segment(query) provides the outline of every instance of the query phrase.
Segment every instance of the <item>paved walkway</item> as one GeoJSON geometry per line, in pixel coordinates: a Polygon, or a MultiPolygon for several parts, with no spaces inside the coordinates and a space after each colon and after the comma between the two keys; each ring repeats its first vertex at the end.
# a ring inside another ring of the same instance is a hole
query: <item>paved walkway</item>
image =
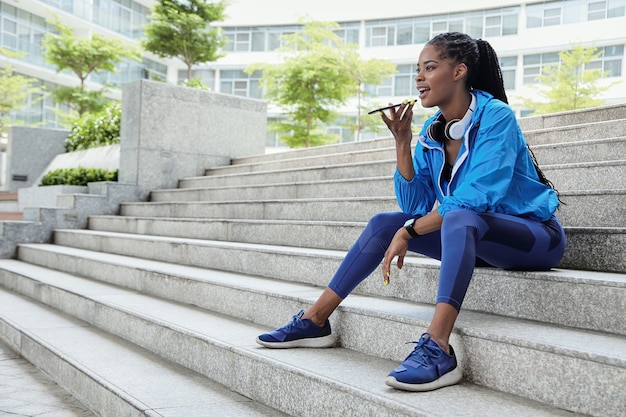
{"type": "Polygon", "coordinates": [[[0,341],[0,417],[15,417],[19,416],[38,417],[95,417],[91,412],[44,374],[0,341]]]}

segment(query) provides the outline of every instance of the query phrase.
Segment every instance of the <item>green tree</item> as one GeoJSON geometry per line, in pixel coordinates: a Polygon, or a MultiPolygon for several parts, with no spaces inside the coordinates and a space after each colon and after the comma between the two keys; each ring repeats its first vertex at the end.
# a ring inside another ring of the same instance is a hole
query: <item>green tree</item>
{"type": "Polygon", "coordinates": [[[589,64],[600,56],[602,52],[594,47],[585,47],[576,44],[572,50],[559,52],[560,63],[548,67],[536,78],[539,94],[544,98],[540,101],[524,100],[525,107],[535,109],[534,114],[543,114],[587,108],[604,104],[603,100],[598,98],[601,93],[612,87],[615,83],[601,86],[598,82],[607,73],[599,69],[587,68],[589,64]]]}
{"type": "Polygon", "coordinates": [[[98,34],[93,34],[88,38],[78,38],[70,27],[63,24],[56,16],[52,22],[58,33],[48,33],[43,37],[42,45],[46,61],[56,66],[58,72],[65,70],[69,70],[77,76],[80,82],[78,87],[60,87],[51,92],[58,103],[67,103],[72,111],[76,112],[80,118],[86,112],[99,111],[107,102],[102,91],[88,91],[85,86],[85,82],[92,73],[103,72],[115,72],[117,64],[125,58],[141,61],[141,54],[138,48],[124,44],[120,39],[106,37],[98,34]]]}
{"type": "Polygon", "coordinates": [[[220,21],[224,19],[225,2],[210,2],[203,0],[188,0],[184,1],[168,0],[159,0],[152,10],[150,21],[145,27],[145,39],[142,44],[145,49],[161,57],[179,57],[187,66],[187,80],[191,80],[191,70],[193,65],[213,61],[220,57],[219,49],[224,45],[225,40],[219,28],[210,27],[211,22],[220,21]]]}
{"type": "Polygon", "coordinates": [[[349,44],[344,46],[346,49],[346,59],[345,63],[346,69],[354,83],[357,97],[357,115],[355,124],[351,127],[357,134],[357,140],[360,140],[362,131],[375,131],[379,130],[380,125],[380,116],[375,119],[369,117],[363,117],[366,108],[371,108],[371,101],[367,101],[368,95],[364,89],[365,84],[376,85],[397,72],[396,65],[388,61],[376,59],[363,60],[360,56],[358,50],[358,46],[354,44],[349,44]]]}
{"type": "MultiPolygon", "coordinates": [[[[38,101],[43,98],[42,92],[46,89],[40,85],[37,79],[16,74],[12,66],[6,66],[0,70],[0,133],[4,133],[10,120],[9,113],[24,106],[31,93],[38,101]]],[[[24,55],[21,53],[10,51],[0,47],[0,54],[10,57],[18,57],[24,55]]]]}
{"type": "Polygon", "coordinates": [[[303,23],[303,30],[282,37],[283,45],[279,50],[283,55],[282,62],[278,64],[258,63],[250,65],[245,71],[249,73],[259,70],[263,72],[261,83],[264,88],[266,99],[285,111],[285,119],[269,126],[280,134],[280,140],[292,147],[307,147],[330,143],[339,140],[337,136],[326,133],[324,126],[333,123],[337,117],[336,108],[355,95],[360,100],[363,94],[362,87],[364,83],[376,83],[395,71],[396,67],[379,60],[361,61],[356,45],[346,44],[333,32],[340,27],[334,22],[307,21],[303,23]]]}

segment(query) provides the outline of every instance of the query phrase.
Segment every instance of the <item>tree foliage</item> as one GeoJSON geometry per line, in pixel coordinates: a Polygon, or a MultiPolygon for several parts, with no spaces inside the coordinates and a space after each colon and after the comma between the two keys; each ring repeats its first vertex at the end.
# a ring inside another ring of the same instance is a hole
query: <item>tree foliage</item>
{"type": "Polygon", "coordinates": [[[324,126],[333,123],[337,117],[336,108],[355,95],[361,97],[363,83],[376,82],[396,69],[381,60],[361,61],[356,45],[345,44],[334,32],[339,26],[332,22],[304,21],[303,29],[292,34],[283,36],[283,46],[278,50],[283,53],[282,63],[276,64],[259,63],[250,65],[245,71],[249,73],[260,70],[264,73],[261,80],[265,93],[265,98],[283,109],[286,115],[285,120],[269,125],[272,129],[282,134],[279,139],[291,147],[306,147],[335,142],[339,137],[326,134],[324,126]]]}
{"type": "Polygon", "coordinates": [[[79,119],[75,121],[66,141],[66,150],[68,152],[115,144],[120,142],[121,121],[121,103],[112,101],[105,105],[103,109],[98,112],[85,114],[79,119]]]}
{"type": "Polygon", "coordinates": [[[150,21],[145,27],[145,34],[146,38],[142,44],[145,49],[161,57],[179,57],[187,66],[187,79],[191,80],[191,70],[193,65],[213,61],[221,56],[219,50],[226,41],[218,28],[210,27],[211,22],[224,20],[224,11],[226,6],[224,2],[210,2],[203,0],[188,0],[184,1],[170,0],[158,0],[152,10],[150,21]]]}
{"type": "Polygon", "coordinates": [[[547,67],[537,78],[539,93],[542,97],[541,101],[525,100],[525,106],[535,109],[534,114],[543,114],[587,108],[604,104],[604,101],[599,98],[600,94],[616,83],[601,85],[597,82],[607,74],[599,69],[589,69],[585,67],[600,56],[602,52],[594,47],[585,47],[577,44],[572,50],[559,52],[560,63],[547,67]]]}
{"type": "Polygon", "coordinates": [[[47,33],[43,38],[42,45],[46,61],[56,66],[58,72],[69,70],[77,76],[80,82],[79,87],[65,87],[55,89],[52,93],[56,101],[60,103],[65,103],[80,116],[87,112],[100,110],[106,102],[103,96],[103,91],[86,91],[85,82],[92,73],[103,72],[115,72],[117,64],[124,58],[136,60],[141,60],[141,54],[138,48],[124,44],[120,39],[106,37],[98,34],[93,34],[88,38],[79,38],[70,27],[63,24],[56,16],[53,21],[57,33],[47,33]]]}
{"type": "Polygon", "coordinates": [[[357,140],[359,140],[362,131],[378,131],[382,126],[380,119],[380,115],[377,114],[375,118],[368,117],[364,117],[365,108],[371,108],[371,102],[363,86],[367,84],[374,85],[380,84],[384,80],[397,72],[396,65],[388,61],[377,59],[362,60],[359,54],[357,45],[353,44],[344,46],[347,48],[346,53],[346,67],[354,83],[357,97],[357,113],[356,122],[351,128],[357,132],[357,140]]]}

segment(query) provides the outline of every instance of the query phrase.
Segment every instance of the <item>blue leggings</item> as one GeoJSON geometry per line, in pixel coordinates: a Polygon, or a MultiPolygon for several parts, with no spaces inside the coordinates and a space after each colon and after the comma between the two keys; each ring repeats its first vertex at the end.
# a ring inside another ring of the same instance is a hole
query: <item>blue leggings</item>
{"type": "MultiPolygon", "coordinates": [[[[496,213],[479,213],[468,210],[456,210],[446,213],[440,230],[409,240],[409,250],[441,261],[438,295],[435,302],[445,302],[460,310],[475,266],[489,266],[514,270],[547,270],[558,265],[564,253],[565,237],[562,227],[555,216],[545,222],[496,213]]],[[[379,266],[396,232],[412,216],[399,212],[385,212],[373,216],[355,243],[349,251],[329,284],[329,288],[342,298],[346,298],[353,290],[379,266]]]]}

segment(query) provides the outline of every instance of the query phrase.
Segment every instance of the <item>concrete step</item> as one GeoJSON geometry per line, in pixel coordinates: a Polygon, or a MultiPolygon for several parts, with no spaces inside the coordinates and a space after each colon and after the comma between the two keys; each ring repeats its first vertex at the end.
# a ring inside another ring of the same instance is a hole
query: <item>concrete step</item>
{"type": "MultiPolygon", "coordinates": [[[[259,157],[233,161],[233,165],[214,168],[206,171],[206,175],[211,177],[258,172],[264,172],[307,167],[337,165],[344,164],[385,160],[395,160],[395,144],[390,139],[389,146],[370,149],[364,146],[363,150],[330,154],[322,153],[318,155],[300,156],[294,151],[286,152],[282,158],[259,157]]],[[[581,140],[574,142],[552,143],[537,145],[533,146],[532,150],[541,165],[612,160],[617,156],[626,154],[626,137],[622,137],[581,140]]],[[[217,181],[218,177],[212,180],[217,181]]]]}
{"type": "Polygon", "coordinates": [[[570,111],[520,118],[519,123],[523,131],[558,127],[613,120],[626,118],[626,104],[618,104],[616,105],[609,105],[570,111]]]}
{"type": "Polygon", "coordinates": [[[588,162],[597,162],[614,160],[616,158],[622,158],[626,153],[626,136],[612,138],[588,140],[580,140],[575,142],[555,143],[539,145],[533,146],[532,150],[536,157],[541,167],[546,165],[565,164],[588,162]]]}
{"type": "MultiPolygon", "coordinates": [[[[367,222],[374,214],[384,211],[399,211],[394,197],[379,197],[377,198],[325,199],[275,200],[235,202],[225,201],[153,203],[122,204],[120,211],[121,216],[142,217],[209,219],[230,219],[283,221],[336,222],[367,222]]],[[[575,234],[568,234],[568,244],[566,250],[569,254],[561,263],[561,267],[567,268],[584,269],[612,272],[626,272],[626,261],[620,248],[626,247],[626,230],[623,226],[611,227],[594,227],[578,228],[575,234]],[[584,245],[594,241],[593,251],[589,251],[584,245]],[[603,233],[607,234],[607,239],[602,238],[603,233]]],[[[563,206],[564,213],[570,213],[572,219],[579,215],[574,207],[563,206]]],[[[598,210],[606,220],[610,216],[611,206],[605,206],[598,210]]],[[[593,197],[588,197],[587,209],[591,211],[593,220],[593,197]]],[[[623,192],[607,195],[619,201],[623,196],[623,192]]],[[[616,209],[616,219],[623,218],[623,209],[616,209]]],[[[314,238],[326,241],[315,234],[314,238]]],[[[563,197],[566,201],[572,195],[563,197]]],[[[625,207],[621,203],[616,207],[625,207]]],[[[351,242],[354,234],[350,234],[351,242]]]]}
{"type": "MultiPolygon", "coordinates": [[[[522,415],[538,415],[542,412],[564,415],[562,410],[540,406],[536,401],[574,412],[608,416],[620,415],[624,410],[626,394],[621,388],[626,368],[626,338],[599,333],[592,333],[468,312],[461,317],[452,343],[456,346],[467,379],[462,385],[418,395],[409,395],[386,388],[382,383],[384,376],[411,350],[403,342],[425,329],[433,308],[392,300],[379,300],[357,295],[346,300],[332,320],[343,348],[321,349],[272,350],[254,347],[253,339],[264,328],[213,313],[117,287],[87,280],[68,274],[38,268],[16,261],[5,261],[1,264],[7,275],[3,282],[11,288],[68,313],[82,317],[90,323],[201,373],[255,400],[296,415],[339,415],[349,410],[355,415],[417,415],[458,415],[460,404],[468,415],[490,415],[494,412],[516,415],[524,407],[522,415]],[[307,387],[310,396],[278,395],[286,386],[307,387]],[[333,398],[338,401],[316,402],[316,410],[310,410],[309,397],[333,398]],[[550,363],[551,368],[539,367],[535,363],[550,363]],[[511,393],[519,397],[494,392],[490,389],[511,393]],[[502,371],[495,375],[491,370],[495,367],[502,371]],[[498,408],[494,409],[483,408],[487,404],[498,408]],[[501,398],[495,405],[493,395],[501,398]],[[563,379],[574,383],[563,384],[563,379]]],[[[240,291],[250,291],[248,302],[236,303],[230,298],[214,298],[216,307],[253,317],[253,321],[269,321],[269,328],[284,324],[295,305],[309,302],[319,290],[310,287],[269,281],[263,284],[232,279],[240,291]],[[261,290],[254,291],[254,285],[260,285],[261,290]]],[[[208,280],[231,282],[230,277],[203,270],[208,280]]]]}
{"type": "MultiPolygon", "coordinates": [[[[156,260],[196,267],[285,280],[322,287],[327,285],[345,255],[345,251],[317,249],[308,249],[214,241],[99,232],[72,233],[68,231],[59,231],[54,235],[58,245],[21,245],[18,254],[19,259],[42,266],[96,278],[108,265],[93,263],[85,270],[87,255],[79,250],[98,251],[108,254],[132,256],[143,260],[156,260]]],[[[570,270],[538,271],[532,272],[506,271],[490,268],[480,268],[475,273],[463,308],[468,309],[589,329],[626,334],[626,326],[620,313],[626,297],[626,277],[619,274],[570,270]],[[502,294],[506,294],[507,303],[501,303],[502,294]]],[[[439,273],[439,262],[419,257],[407,257],[404,268],[397,272],[398,278],[393,287],[383,287],[377,271],[355,290],[359,293],[431,304],[435,298],[439,273]]],[[[132,271],[112,271],[106,274],[127,278],[132,271]]]]}
{"type": "MultiPolygon", "coordinates": [[[[9,292],[0,288],[0,337],[14,350],[51,377],[64,389],[100,416],[112,417],[137,415],[170,417],[183,416],[288,416],[236,393],[182,366],[166,360],[119,337],[113,336],[85,322],[9,292]]],[[[126,323],[117,323],[121,327],[126,323]]]]}
{"type": "MultiPolygon", "coordinates": [[[[252,201],[256,202],[281,200],[350,198],[379,198],[394,197],[393,179],[389,177],[373,177],[371,178],[301,182],[224,186],[205,188],[186,188],[151,191],[150,204],[189,202],[239,202],[252,201]]],[[[616,201],[617,213],[614,209],[608,216],[600,215],[597,223],[591,223],[599,226],[610,225],[620,226],[626,223],[626,216],[621,208],[626,187],[626,160],[592,167],[578,165],[578,168],[566,168],[559,170],[552,166],[546,168],[544,172],[550,179],[562,196],[562,201],[566,203],[563,207],[573,206],[577,209],[590,204],[597,206],[599,201],[603,201],[600,207],[594,207],[594,211],[601,212],[610,205],[610,201],[596,200],[605,196],[616,201]],[[582,173],[589,171],[589,175],[581,178],[582,173]]],[[[583,209],[582,218],[587,213],[583,209]]],[[[581,218],[581,215],[571,217],[581,218]]]]}
{"type": "MultiPolygon", "coordinates": [[[[156,199],[169,198],[175,200],[145,203],[125,204],[120,208],[124,216],[210,219],[281,220],[292,220],[322,222],[331,221],[354,222],[367,222],[372,214],[383,211],[399,211],[395,198],[391,195],[370,198],[366,197],[352,198],[314,198],[234,201],[224,200],[193,200],[193,191],[189,194],[182,192],[155,192],[156,199]],[[353,207],[353,199],[364,205],[360,211],[350,211],[353,207]],[[317,212],[307,210],[311,205],[317,212]],[[183,201],[186,197],[193,201],[183,201]],[[256,214],[261,217],[251,217],[256,214]]],[[[626,209],[624,205],[626,190],[598,190],[589,190],[561,192],[560,197],[564,204],[559,207],[557,214],[563,225],[569,227],[622,227],[626,222],[626,209]]],[[[242,187],[242,193],[246,192],[242,187]]]]}
{"type": "MultiPolygon", "coordinates": [[[[359,189],[369,192],[378,190],[375,195],[387,195],[389,191],[393,192],[393,184],[392,177],[396,168],[396,163],[394,159],[348,164],[342,164],[318,166],[310,166],[272,171],[261,171],[245,174],[231,174],[214,179],[212,176],[186,178],[179,181],[179,188],[174,190],[152,190],[150,200],[155,201],[164,201],[155,196],[169,192],[178,193],[183,193],[183,189],[246,187],[259,192],[260,187],[276,187],[281,184],[314,184],[321,181],[337,181],[338,185],[359,187],[356,183],[371,179],[382,181],[389,179],[387,186],[380,182],[367,189],[366,183],[359,189]]],[[[542,169],[545,174],[555,185],[559,190],[610,189],[626,189],[626,160],[609,160],[592,162],[549,165],[542,165],[542,169]]],[[[333,195],[334,189],[328,188],[326,192],[326,196],[333,195]]],[[[238,199],[246,198],[245,195],[235,194],[238,199]]],[[[208,197],[200,195],[206,201],[208,197]]]]}
{"type": "Polygon", "coordinates": [[[318,146],[306,148],[290,149],[284,152],[271,153],[267,153],[245,157],[235,158],[231,161],[231,165],[244,165],[251,166],[257,164],[262,164],[275,162],[283,160],[302,159],[314,158],[322,156],[326,156],[332,159],[338,155],[347,154],[351,154],[353,158],[359,158],[366,153],[374,153],[383,152],[390,149],[395,149],[395,141],[390,134],[389,137],[377,139],[337,144],[318,146]]]}
{"type": "Polygon", "coordinates": [[[593,162],[552,165],[543,166],[542,170],[548,179],[553,183],[557,190],[564,191],[602,189],[626,189],[626,160],[611,160],[613,161],[593,162]]]}
{"type": "Polygon", "coordinates": [[[626,117],[619,119],[614,119],[603,121],[590,122],[584,124],[568,125],[557,127],[544,128],[535,130],[524,130],[524,136],[531,147],[542,144],[573,142],[584,140],[610,138],[626,136],[626,117]]]}
{"type": "MultiPolygon", "coordinates": [[[[220,218],[220,202],[214,202],[216,218],[190,217],[176,217],[174,211],[170,210],[171,217],[161,216],[153,210],[154,206],[164,203],[153,203],[145,206],[154,216],[141,215],[141,210],[136,210],[135,215],[113,216],[90,216],[88,223],[90,229],[96,230],[228,241],[344,250],[350,247],[368,222],[361,216],[353,216],[351,221],[348,216],[340,221],[327,221],[323,218],[307,220],[303,218],[287,220],[277,219],[259,220],[251,218],[225,217],[220,218]]],[[[626,224],[626,208],[622,205],[626,198],[626,190],[607,190],[592,192],[562,194],[561,198],[564,203],[557,212],[560,221],[568,230],[574,228],[618,228],[626,224]]],[[[388,197],[388,206],[383,199],[374,200],[381,203],[381,210],[390,208],[394,201],[394,197],[388,197]]],[[[325,214],[331,210],[322,203],[317,207],[325,214]]],[[[249,204],[264,204],[256,201],[249,204]]]]}
{"type": "MultiPolygon", "coordinates": [[[[617,105],[601,106],[594,108],[521,118],[519,122],[523,132],[532,131],[539,131],[545,129],[591,123],[626,119],[626,105],[617,105]]],[[[359,152],[366,150],[376,150],[380,148],[394,148],[394,141],[391,135],[387,138],[338,144],[292,150],[269,154],[256,155],[232,160],[232,165],[241,165],[261,163],[286,159],[302,158],[317,156],[359,152]]],[[[611,136],[602,135],[594,139],[606,138],[611,136]]],[[[568,138],[565,142],[570,142],[572,138],[568,138]]],[[[593,139],[588,137],[584,139],[593,139]]]]}
{"type": "MultiPolygon", "coordinates": [[[[206,171],[206,176],[211,178],[205,180],[207,184],[219,185],[232,184],[235,174],[248,178],[246,174],[257,173],[269,173],[277,171],[300,169],[307,167],[321,167],[326,168],[337,165],[373,163],[387,161],[393,165],[395,164],[395,149],[392,142],[391,147],[370,149],[359,151],[343,153],[314,155],[306,157],[297,157],[293,154],[291,158],[261,160],[256,163],[240,163],[227,166],[214,168],[206,171]]],[[[562,142],[534,145],[532,149],[541,166],[553,164],[559,164],[606,161],[615,159],[626,153],[626,136],[562,142]]],[[[203,177],[197,177],[180,180],[180,187],[198,187],[194,182],[201,181],[203,177]]],[[[366,176],[365,170],[361,170],[362,176],[366,176]]]]}

